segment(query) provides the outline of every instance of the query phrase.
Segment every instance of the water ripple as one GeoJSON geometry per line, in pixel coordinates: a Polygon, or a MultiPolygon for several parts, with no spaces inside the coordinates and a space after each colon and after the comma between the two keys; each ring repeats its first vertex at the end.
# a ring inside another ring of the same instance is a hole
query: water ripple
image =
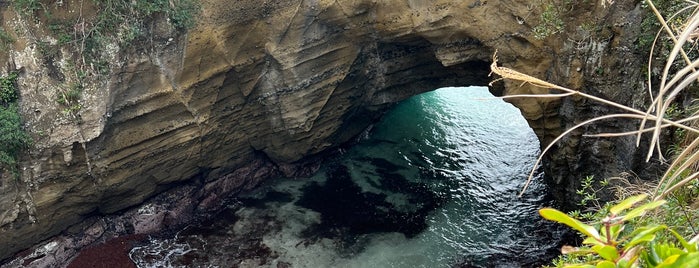
{"type": "Polygon", "coordinates": [[[250,264],[267,267],[528,267],[548,257],[554,245],[555,235],[547,231],[552,227],[539,218],[535,211],[546,204],[545,189],[538,176],[524,197],[517,196],[539,152],[538,140],[518,110],[511,105],[492,97],[486,88],[446,88],[414,97],[399,104],[377,124],[367,138],[338,159],[332,161],[310,180],[282,180],[271,182],[244,198],[257,198],[257,207],[237,206],[230,211],[235,221],[215,225],[231,230],[222,235],[206,235],[206,243],[202,243],[201,234],[190,234],[192,243],[206,244],[220,256],[206,255],[207,249],[188,244],[180,240],[159,240],[138,248],[142,253],[131,257],[147,256],[148,260],[157,259],[152,255],[159,250],[167,260],[188,254],[190,263],[204,263],[208,266],[231,265],[225,255],[236,256],[237,265],[250,264]],[[241,237],[255,242],[252,253],[233,249],[244,248],[241,237]],[[288,200],[271,199],[271,192],[282,192],[289,196],[288,200]],[[206,261],[197,262],[192,252],[206,261]],[[221,253],[223,247],[230,252],[221,253]]]}

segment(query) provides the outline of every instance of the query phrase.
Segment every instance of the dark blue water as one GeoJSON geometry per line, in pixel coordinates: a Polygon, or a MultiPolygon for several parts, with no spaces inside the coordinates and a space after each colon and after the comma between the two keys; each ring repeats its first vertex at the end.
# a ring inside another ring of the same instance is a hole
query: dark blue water
{"type": "Polygon", "coordinates": [[[551,256],[558,238],[538,216],[537,209],[546,205],[545,188],[537,177],[523,198],[517,197],[539,152],[539,141],[515,107],[491,96],[486,88],[470,87],[466,88],[445,88],[417,96],[400,103],[362,137],[360,142],[335,159],[328,160],[317,174],[309,179],[280,179],[271,181],[251,193],[242,196],[216,220],[185,229],[175,237],[151,239],[150,243],[133,249],[130,257],[141,267],[185,266],[213,267],[529,267],[551,256]]]}

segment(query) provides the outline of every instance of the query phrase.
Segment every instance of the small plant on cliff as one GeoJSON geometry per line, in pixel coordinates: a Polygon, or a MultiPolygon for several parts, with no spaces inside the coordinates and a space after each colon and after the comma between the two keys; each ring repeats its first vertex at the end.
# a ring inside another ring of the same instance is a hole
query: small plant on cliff
{"type": "Polygon", "coordinates": [[[17,101],[18,95],[16,89],[16,82],[18,74],[16,72],[12,72],[4,77],[0,77],[0,104],[6,105],[13,102],[17,101]]]}
{"type": "Polygon", "coordinates": [[[41,0],[15,0],[12,2],[15,9],[16,11],[20,13],[32,15],[34,12],[42,9],[42,5],[40,1],[41,0]]]}
{"type": "MultiPolygon", "coordinates": [[[[104,53],[110,43],[115,43],[122,47],[129,47],[140,38],[147,37],[153,26],[146,24],[154,18],[165,16],[167,20],[176,30],[183,31],[194,26],[200,7],[198,0],[145,0],[127,1],[123,0],[105,1],[97,1],[93,0],[98,12],[97,16],[82,22],[78,28],[73,27],[74,42],[63,42],[74,47],[81,58],[82,67],[89,66],[99,74],[103,74],[109,71],[110,60],[105,57],[104,53]]],[[[59,37],[72,36],[59,31],[59,37]]]]}
{"type": "Polygon", "coordinates": [[[15,42],[14,38],[7,33],[4,29],[0,28],[0,49],[5,49],[13,43],[15,42]]]}
{"type": "MultiPolygon", "coordinates": [[[[11,3],[17,12],[43,22],[45,26],[57,42],[45,40],[29,40],[38,45],[45,63],[50,65],[61,56],[73,56],[71,63],[82,72],[88,72],[95,77],[109,73],[115,48],[127,48],[138,42],[145,42],[153,30],[160,27],[153,24],[158,18],[163,19],[177,31],[184,31],[194,26],[201,7],[198,0],[81,0],[74,4],[43,4],[38,0],[16,0],[11,3]],[[59,12],[51,12],[62,8],[69,10],[59,12]],[[70,53],[72,55],[62,55],[61,51],[70,53]],[[90,16],[83,16],[83,13],[95,14],[90,16]]],[[[148,44],[154,43],[151,38],[148,44]]],[[[144,45],[138,49],[145,49],[144,45]]]]}
{"type": "Polygon", "coordinates": [[[543,11],[540,16],[540,20],[539,24],[532,29],[535,39],[544,39],[549,36],[557,34],[563,31],[564,27],[564,23],[561,17],[560,11],[558,9],[553,3],[549,3],[543,7],[543,11]]]}
{"type": "Polygon", "coordinates": [[[604,187],[608,185],[608,180],[603,180],[599,182],[599,188],[594,185],[595,183],[594,176],[588,176],[582,180],[581,184],[581,188],[576,191],[577,194],[581,196],[580,206],[581,205],[586,207],[592,205],[596,208],[601,208],[600,200],[598,194],[602,189],[604,187]]]}
{"type": "Polygon", "coordinates": [[[59,92],[59,96],[57,100],[58,103],[64,106],[63,113],[68,116],[73,120],[80,122],[80,117],[79,113],[82,108],[82,104],[80,102],[82,95],[83,88],[83,84],[78,82],[71,85],[67,90],[59,92]]]}
{"type": "Polygon", "coordinates": [[[176,28],[181,30],[190,28],[194,26],[196,22],[195,18],[201,8],[199,2],[192,0],[179,0],[175,6],[175,7],[168,11],[168,15],[171,22],[176,28]]]}
{"type": "MultiPolygon", "coordinates": [[[[27,34],[31,38],[27,42],[35,45],[44,64],[52,69],[57,69],[57,80],[65,81],[63,87],[58,90],[56,101],[63,107],[63,113],[75,122],[80,122],[80,113],[84,104],[81,100],[83,90],[87,87],[97,87],[109,80],[105,76],[111,72],[121,52],[131,49],[137,50],[141,53],[152,53],[156,48],[169,44],[172,38],[166,39],[177,32],[185,31],[194,26],[201,7],[199,0],[78,0],[67,3],[60,2],[53,3],[37,0],[15,0],[11,3],[18,14],[34,19],[36,23],[25,28],[30,32],[36,30],[42,34],[27,34]],[[166,32],[159,41],[154,38],[156,32],[166,32]],[[51,34],[53,38],[40,38],[47,33],[51,34]],[[68,63],[58,65],[58,62],[68,63]]],[[[0,43],[3,38],[0,31],[0,43]]]]}
{"type": "Polygon", "coordinates": [[[31,142],[31,139],[26,132],[22,129],[21,120],[16,103],[12,103],[6,106],[0,106],[0,169],[9,170],[15,174],[18,155],[20,151],[26,149],[31,142]]]}
{"type": "Polygon", "coordinates": [[[22,128],[21,120],[18,109],[17,101],[18,97],[16,87],[17,74],[13,72],[8,75],[0,78],[0,170],[8,170],[17,175],[17,159],[20,151],[27,148],[31,142],[31,138],[22,128]]]}

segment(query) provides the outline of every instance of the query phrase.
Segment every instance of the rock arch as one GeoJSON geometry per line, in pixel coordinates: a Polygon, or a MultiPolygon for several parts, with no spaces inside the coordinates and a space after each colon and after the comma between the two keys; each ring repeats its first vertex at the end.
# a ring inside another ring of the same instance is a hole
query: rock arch
{"type": "MultiPolygon", "coordinates": [[[[0,259],[76,224],[90,215],[114,213],[136,205],[176,185],[188,184],[192,190],[187,193],[190,213],[205,212],[224,197],[250,187],[278,171],[290,175],[305,171],[307,160],[354,138],[392,103],[440,86],[485,85],[493,79],[488,76],[492,53],[498,49],[501,64],[556,83],[587,90],[627,102],[641,101],[631,92],[619,92],[617,88],[636,84],[616,78],[621,70],[631,77],[638,74],[640,62],[630,49],[638,15],[633,1],[620,1],[604,9],[591,2],[580,6],[582,13],[611,33],[602,40],[591,38],[580,48],[568,38],[584,18],[568,18],[568,32],[541,41],[532,37],[531,28],[538,23],[540,8],[522,0],[476,1],[334,1],[326,0],[244,1],[202,0],[203,12],[197,26],[185,35],[155,30],[149,43],[122,51],[105,89],[86,96],[81,125],[65,124],[55,118],[61,114],[45,96],[23,91],[23,102],[45,111],[40,118],[24,107],[28,125],[43,125],[55,130],[51,139],[40,140],[24,163],[23,179],[31,183],[32,205],[20,206],[22,200],[2,200],[0,226],[0,259]],[[607,14],[629,14],[620,24],[607,14]],[[606,75],[594,76],[598,68],[608,71],[606,75]],[[25,221],[33,216],[37,222],[25,221]]],[[[575,187],[575,178],[588,172],[609,173],[633,166],[635,150],[627,142],[581,141],[578,134],[560,144],[546,168],[558,199],[565,200],[575,187]],[[627,153],[623,159],[615,156],[617,152],[627,153]]],[[[544,144],[566,127],[587,115],[606,110],[580,99],[562,100],[513,100],[544,144]]],[[[59,85],[46,76],[45,66],[33,64],[30,49],[16,54],[16,64],[27,71],[19,83],[25,86],[41,83],[49,90],[59,85]]],[[[539,88],[507,82],[492,88],[496,93],[508,94],[545,92],[539,88]]],[[[626,129],[631,125],[613,122],[602,127],[626,129]]],[[[4,188],[4,193],[18,195],[17,189],[4,188]]]]}

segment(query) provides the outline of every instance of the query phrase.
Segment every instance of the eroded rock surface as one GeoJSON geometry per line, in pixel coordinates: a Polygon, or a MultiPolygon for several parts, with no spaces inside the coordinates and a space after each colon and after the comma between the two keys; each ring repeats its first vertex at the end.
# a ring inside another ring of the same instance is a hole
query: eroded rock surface
{"type": "MultiPolygon", "coordinates": [[[[566,18],[566,32],[542,40],[534,39],[531,28],[538,24],[542,7],[520,0],[472,1],[329,1],[242,1],[204,0],[197,26],[184,34],[165,27],[153,27],[149,40],[136,47],[115,48],[110,72],[100,84],[84,89],[80,122],[71,121],[54,101],[63,84],[47,64],[36,59],[37,47],[31,42],[18,42],[7,58],[23,71],[20,78],[22,113],[29,131],[36,137],[35,145],[23,159],[20,181],[4,176],[0,188],[0,259],[60,232],[90,216],[113,213],[139,204],[156,194],[180,184],[194,185],[199,191],[188,191],[193,210],[205,211],[233,193],[255,186],[260,180],[275,174],[296,175],[313,168],[299,165],[312,157],[353,139],[393,103],[413,95],[443,86],[487,85],[492,53],[497,49],[502,65],[579,90],[596,93],[629,103],[643,101],[631,92],[618,90],[640,82],[617,78],[638,76],[640,59],[630,47],[640,14],[632,1],[621,1],[604,8],[595,3],[577,4],[577,17],[566,18]],[[577,33],[582,21],[599,25],[600,33],[577,33]]],[[[631,166],[633,156],[610,165],[604,170],[597,169],[620,151],[634,153],[634,149],[619,141],[582,140],[579,133],[564,141],[551,157],[552,182],[570,188],[576,184],[569,181],[589,171],[601,173],[618,172],[631,166]]],[[[569,125],[606,110],[582,100],[513,99],[544,143],[569,125]]],[[[506,94],[540,93],[546,90],[516,83],[496,84],[492,90],[506,94]]],[[[6,24],[21,29],[32,22],[5,9],[6,24]]],[[[69,64],[52,64],[60,72],[69,72],[69,64]]],[[[65,9],[77,8],[77,1],[66,1],[65,9]]],[[[608,128],[626,128],[611,122],[608,128]]]]}

